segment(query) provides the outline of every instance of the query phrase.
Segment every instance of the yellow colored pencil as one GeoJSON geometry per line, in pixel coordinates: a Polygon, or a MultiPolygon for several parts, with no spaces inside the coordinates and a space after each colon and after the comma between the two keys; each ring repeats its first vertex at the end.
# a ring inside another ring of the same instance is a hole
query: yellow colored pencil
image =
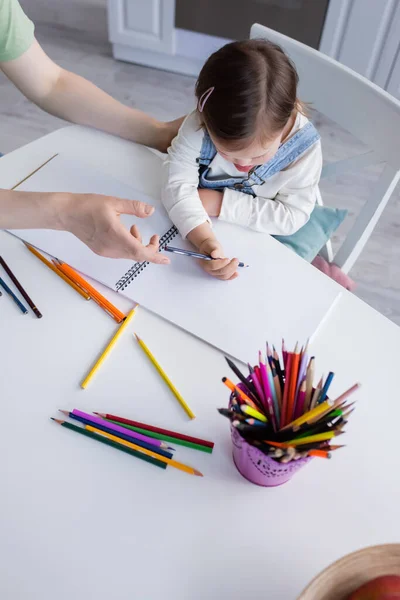
{"type": "Polygon", "coordinates": [[[40,260],[50,269],[55,273],[69,285],[83,297],[87,300],[89,300],[92,298],[88,294],[72,281],[63,273],[58,269],[39,252],[35,248],[28,244],[29,243],[23,242],[29,251],[33,254],[40,260]]]}
{"type": "Polygon", "coordinates": [[[203,476],[202,473],[195,469],[177,461],[173,459],[170,459],[159,454],[130,442],[104,431],[90,425],[85,425],[85,429],[105,437],[117,443],[130,448],[136,450],[163,462],[173,467],[183,471],[189,474],[199,476],[203,476]]]}
{"type": "Polygon", "coordinates": [[[125,329],[126,329],[135,314],[135,307],[128,314],[124,320],[118,328],[96,361],[93,365],[88,373],[84,379],[81,383],[81,388],[86,389],[91,380],[102,364],[108,356],[125,329]]]}
{"type": "Polygon", "coordinates": [[[240,406],[241,411],[245,413],[245,414],[258,420],[263,422],[267,422],[267,420],[266,416],[257,410],[245,404],[244,404],[240,406]]]}
{"type": "Polygon", "coordinates": [[[329,440],[338,435],[335,431],[328,432],[312,435],[307,437],[290,440],[284,443],[291,446],[304,445],[314,443],[321,442],[329,440]]]}
{"type": "Polygon", "coordinates": [[[188,405],[172,382],[169,378],[147,346],[139,336],[135,334],[137,340],[140,346],[143,350],[158,372],[175,396],[187,414],[191,419],[195,419],[195,415],[188,405]]]}

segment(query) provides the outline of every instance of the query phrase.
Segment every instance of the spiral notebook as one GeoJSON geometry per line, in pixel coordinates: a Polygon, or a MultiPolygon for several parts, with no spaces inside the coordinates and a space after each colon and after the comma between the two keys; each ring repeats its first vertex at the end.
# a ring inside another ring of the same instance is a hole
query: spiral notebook
{"type": "MultiPolygon", "coordinates": [[[[266,339],[276,344],[284,336],[290,346],[298,340],[302,341],[313,335],[340,295],[340,287],[268,235],[258,233],[216,220],[213,225],[216,234],[223,246],[227,256],[236,256],[250,266],[240,270],[240,278],[231,282],[221,282],[204,273],[196,260],[184,256],[168,255],[172,262],[168,267],[122,259],[111,259],[97,256],[82,242],[70,233],[50,230],[18,230],[13,233],[43,251],[62,260],[83,273],[102,283],[234,357],[245,362],[256,356],[259,349],[264,347],[266,339]]],[[[143,220],[124,214],[120,217],[127,228],[137,222],[145,243],[155,233],[160,234],[161,248],[173,241],[174,246],[189,248],[167,216],[160,200],[147,197],[142,193],[83,164],[59,155],[19,186],[18,190],[94,193],[147,201],[156,207],[155,215],[143,220]]]]}

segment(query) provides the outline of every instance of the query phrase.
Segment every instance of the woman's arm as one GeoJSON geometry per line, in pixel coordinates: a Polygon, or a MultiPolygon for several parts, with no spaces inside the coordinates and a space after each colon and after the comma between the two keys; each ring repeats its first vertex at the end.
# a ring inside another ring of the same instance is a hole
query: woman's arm
{"type": "Polygon", "coordinates": [[[52,61],[45,53],[36,39],[29,49],[20,58],[0,63],[0,68],[25,96],[44,110],[56,116],[72,122],[93,127],[138,143],[166,152],[182,121],[181,119],[166,123],[160,122],[141,111],[125,106],[85,79],[62,68],[52,61]]]}
{"type": "Polygon", "coordinates": [[[154,213],[154,208],[142,202],[90,194],[42,193],[0,190],[0,229],[34,229],[39,228],[69,231],[90,247],[97,254],[114,258],[126,258],[138,261],[148,261],[161,264],[169,264],[169,259],[159,253],[159,238],[154,235],[147,246],[142,245],[139,231],[135,224],[129,232],[120,221],[120,214],[131,214],[143,219],[154,213]]]}

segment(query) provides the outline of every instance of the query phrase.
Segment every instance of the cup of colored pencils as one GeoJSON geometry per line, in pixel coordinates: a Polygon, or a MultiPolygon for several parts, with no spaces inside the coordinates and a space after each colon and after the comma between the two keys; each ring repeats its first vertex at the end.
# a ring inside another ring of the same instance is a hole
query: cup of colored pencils
{"type": "Polygon", "coordinates": [[[322,377],[318,383],[314,383],[315,357],[308,355],[308,344],[300,349],[297,344],[293,351],[288,351],[283,341],[281,357],[274,347],[267,346],[266,355],[259,351],[259,363],[253,367],[248,363],[248,374],[243,373],[233,361],[226,357],[229,366],[239,380],[237,385],[225,376],[222,381],[231,392],[229,407],[218,411],[230,420],[233,446],[233,459],[240,473],[251,482],[267,487],[278,486],[290,480],[292,476],[314,457],[330,459],[333,452],[344,446],[335,444],[334,438],[344,433],[343,429],[354,406],[348,402],[348,397],[360,387],[357,383],[333,400],[327,395],[335,373],[329,372],[326,378],[322,377]]]}

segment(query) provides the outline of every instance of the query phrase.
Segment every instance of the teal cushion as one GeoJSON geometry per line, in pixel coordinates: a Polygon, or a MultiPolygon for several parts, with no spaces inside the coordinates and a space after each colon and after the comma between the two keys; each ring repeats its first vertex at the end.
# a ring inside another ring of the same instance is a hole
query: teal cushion
{"type": "Polygon", "coordinates": [[[307,261],[311,262],[343,221],[349,211],[342,209],[337,209],[316,205],[307,223],[295,233],[289,236],[272,236],[276,239],[291,249],[307,261]]]}

